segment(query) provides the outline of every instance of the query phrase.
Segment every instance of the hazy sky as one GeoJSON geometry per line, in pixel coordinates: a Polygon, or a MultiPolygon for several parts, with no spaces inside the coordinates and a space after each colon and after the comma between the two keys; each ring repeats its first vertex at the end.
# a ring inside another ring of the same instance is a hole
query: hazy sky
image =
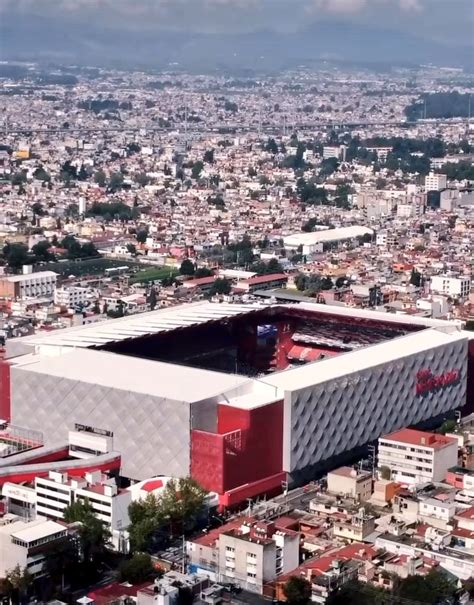
{"type": "Polygon", "coordinates": [[[345,20],[415,33],[425,38],[471,44],[474,37],[474,0],[0,0],[0,14],[7,12],[10,17],[20,15],[33,18],[37,15],[48,16],[52,14],[68,21],[92,21],[106,23],[112,27],[119,24],[121,28],[174,29],[190,31],[219,32],[252,31],[264,28],[280,31],[296,31],[314,22],[329,19],[345,20]]]}

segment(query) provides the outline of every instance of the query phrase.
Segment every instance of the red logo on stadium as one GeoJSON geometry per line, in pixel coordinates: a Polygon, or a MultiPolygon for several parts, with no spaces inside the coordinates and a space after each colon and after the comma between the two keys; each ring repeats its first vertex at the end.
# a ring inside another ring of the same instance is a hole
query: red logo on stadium
{"type": "Polygon", "coordinates": [[[455,384],[460,380],[460,371],[456,369],[447,371],[441,374],[435,375],[428,369],[423,369],[417,372],[416,377],[417,381],[416,386],[416,391],[417,395],[424,395],[441,389],[447,386],[455,384]]]}

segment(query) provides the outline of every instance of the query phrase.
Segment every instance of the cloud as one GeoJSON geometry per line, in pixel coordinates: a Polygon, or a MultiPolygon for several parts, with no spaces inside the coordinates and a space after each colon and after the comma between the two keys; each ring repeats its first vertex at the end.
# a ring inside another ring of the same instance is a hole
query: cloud
{"type": "Polygon", "coordinates": [[[376,10],[385,4],[387,7],[399,9],[406,12],[419,12],[423,9],[422,0],[310,0],[308,7],[311,12],[321,12],[331,14],[347,15],[359,13],[372,10],[376,10]]]}

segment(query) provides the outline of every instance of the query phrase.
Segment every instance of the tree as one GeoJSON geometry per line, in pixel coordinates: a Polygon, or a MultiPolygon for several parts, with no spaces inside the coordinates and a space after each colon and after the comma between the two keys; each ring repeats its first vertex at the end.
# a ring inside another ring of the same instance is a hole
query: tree
{"type": "Polygon", "coordinates": [[[416,575],[400,580],[394,591],[395,595],[404,599],[410,599],[419,603],[424,603],[434,605],[440,602],[441,598],[447,598],[454,597],[457,590],[456,583],[448,578],[444,573],[433,569],[424,577],[416,575]]]}
{"type": "Polygon", "coordinates": [[[51,177],[47,171],[45,170],[43,166],[39,166],[33,173],[34,178],[41,180],[44,182],[48,182],[51,181],[51,177]]]}
{"type": "Polygon", "coordinates": [[[81,250],[81,256],[84,257],[94,257],[99,256],[99,252],[97,250],[95,246],[92,242],[87,242],[82,245],[81,250]]]}
{"type": "Polygon", "coordinates": [[[128,528],[131,549],[134,551],[142,551],[147,550],[152,546],[154,535],[160,528],[164,521],[158,500],[154,494],[150,492],[144,500],[138,500],[131,503],[128,509],[130,524],[128,528]]]}
{"type": "Polygon", "coordinates": [[[410,284],[411,284],[417,287],[420,287],[422,283],[422,275],[414,268],[412,268],[410,279],[410,284]]]}
{"type": "Polygon", "coordinates": [[[190,276],[194,275],[195,271],[195,266],[193,262],[189,259],[184,259],[180,267],[180,273],[181,275],[190,276]]]}
{"type": "Polygon", "coordinates": [[[152,285],[149,292],[148,301],[147,301],[150,306],[150,308],[152,311],[156,308],[157,302],[157,294],[155,289],[152,285]]]}
{"type": "Polygon", "coordinates": [[[391,478],[391,469],[387,466],[381,466],[379,472],[382,479],[386,480],[390,480],[391,478]]]}
{"type": "Polygon", "coordinates": [[[42,240],[36,244],[32,247],[32,251],[38,261],[48,261],[54,258],[54,255],[49,252],[51,245],[48,240],[42,240]]]}
{"type": "Polygon", "coordinates": [[[199,179],[201,173],[203,169],[204,165],[202,161],[196,161],[193,165],[191,171],[191,178],[196,180],[199,179]]]}
{"type": "Polygon", "coordinates": [[[140,584],[152,578],[156,573],[156,571],[149,554],[145,553],[135,553],[130,559],[123,561],[119,568],[120,580],[134,584],[140,584]]]}
{"type": "Polygon", "coordinates": [[[278,146],[274,138],[269,138],[264,148],[267,151],[275,155],[276,154],[278,153],[278,146]]]}
{"type": "Polygon", "coordinates": [[[197,278],[211,277],[213,274],[212,270],[206,267],[200,267],[202,268],[198,268],[195,272],[194,277],[197,278]]]}
{"type": "Polygon", "coordinates": [[[219,295],[226,295],[230,294],[232,287],[230,281],[225,278],[217,278],[212,285],[210,291],[210,296],[219,295]]]}
{"type": "Polygon", "coordinates": [[[137,254],[137,250],[135,245],[132,243],[127,243],[126,248],[127,248],[127,252],[134,256],[137,254]]]}
{"type": "Polygon", "coordinates": [[[310,601],[312,592],[311,585],[305,578],[298,576],[291,576],[284,586],[283,588],[283,592],[286,598],[288,605],[307,605],[310,601]]]}
{"type": "Polygon", "coordinates": [[[20,565],[16,565],[16,567],[9,571],[6,576],[7,581],[12,587],[12,603],[18,603],[24,600],[29,588],[33,582],[33,578],[26,568],[21,568],[20,565]]]}
{"type": "Polygon", "coordinates": [[[162,517],[168,520],[172,526],[178,526],[180,530],[187,528],[191,529],[202,512],[206,501],[207,493],[195,480],[190,477],[169,480],[166,485],[159,500],[159,506],[162,517]]]}
{"type": "Polygon", "coordinates": [[[146,173],[142,172],[136,174],[134,178],[136,183],[143,187],[149,184],[150,180],[146,173]]]}
{"type": "Polygon", "coordinates": [[[81,552],[84,561],[89,561],[95,564],[102,559],[106,547],[109,543],[111,536],[110,532],[106,526],[101,520],[97,518],[89,502],[76,501],[64,509],[64,520],[68,523],[72,523],[79,522],[81,525],[79,533],[81,545],[81,552]]]}
{"type": "Polygon", "coordinates": [[[26,183],[27,179],[26,172],[22,171],[13,174],[11,178],[11,182],[13,186],[21,186],[26,183]]]}
{"type": "Polygon", "coordinates": [[[148,236],[148,230],[146,229],[142,229],[138,231],[136,235],[137,242],[143,244],[145,243],[148,236]]]}
{"type": "Polygon", "coordinates": [[[121,172],[117,172],[112,173],[109,180],[109,189],[113,192],[114,192],[122,188],[123,182],[123,176],[121,172]]]}
{"type": "Polygon", "coordinates": [[[324,290],[328,290],[332,289],[334,285],[332,280],[330,277],[326,276],[321,280],[321,289],[324,290]]]}
{"type": "Polygon", "coordinates": [[[7,244],[3,249],[3,253],[5,257],[6,261],[8,265],[12,270],[16,272],[20,270],[22,266],[29,263],[30,259],[28,255],[28,249],[26,245],[19,243],[14,243],[12,244],[7,244]]]}
{"type": "Polygon", "coordinates": [[[105,187],[107,178],[105,173],[104,171],[100,169],[94,175],[94,181],[101,187],[105,187]]]}
{"type": "Polygon", "coordinates": [[[211,150],[206,150],[203,157],[203,162],[211,164],[215,163],[214,162],[214,149],[209,149],[211,150]]]}

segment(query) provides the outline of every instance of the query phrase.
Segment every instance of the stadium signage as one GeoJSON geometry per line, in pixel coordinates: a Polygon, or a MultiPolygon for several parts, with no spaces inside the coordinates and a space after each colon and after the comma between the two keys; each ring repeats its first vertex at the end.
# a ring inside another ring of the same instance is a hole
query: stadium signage
{"type": "Polygon", "coordinates": [[[440,390],[446,387],[457,383],[460,378],[460,370],[456,369],[447,371],[443,373],[435,375],[428,369],[422,369],[416,373],[416,391],[417,395],[423,395],[440,390]]]}

